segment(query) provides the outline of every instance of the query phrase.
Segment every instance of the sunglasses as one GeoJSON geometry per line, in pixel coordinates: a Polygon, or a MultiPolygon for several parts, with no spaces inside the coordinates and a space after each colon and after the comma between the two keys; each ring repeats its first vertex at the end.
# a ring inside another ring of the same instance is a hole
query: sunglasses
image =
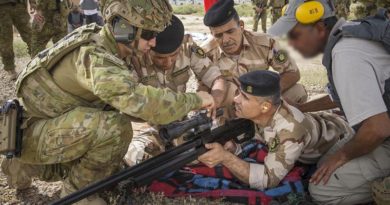
{"type": "Polygon", "coordinates": [[[143,39],[148,41],[153,39],[154,38],[158,35],[158,32],[147,30],[142,30],[141,37],[143,39]]]}

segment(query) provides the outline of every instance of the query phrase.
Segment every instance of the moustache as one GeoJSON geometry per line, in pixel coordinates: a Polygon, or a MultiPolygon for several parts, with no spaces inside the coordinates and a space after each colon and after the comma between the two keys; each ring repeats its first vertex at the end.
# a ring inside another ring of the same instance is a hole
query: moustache
{"type": "Polygon", "coordinates": [[[224,43],[223,46],[223,47],[227,47],[234,46],[237,44],[233,42],[226,42],[228,43],[224,43]]]}

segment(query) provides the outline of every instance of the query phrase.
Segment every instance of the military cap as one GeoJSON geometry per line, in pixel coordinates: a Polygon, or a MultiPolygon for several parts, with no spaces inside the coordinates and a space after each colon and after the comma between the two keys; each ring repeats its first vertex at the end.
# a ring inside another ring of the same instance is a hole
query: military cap
{"type": "Polygon", "coordinates": [[[238,15],[235,9],[234,8],[234,1],[232,0],[219,0],[209,9],[205,15],[203,20],[205,25],[209,27],[217,27],[225,24],[231,20],[235,15],[238,15]]]}
{"type": "Polygon", "coordinates": [[[165,28],[165,30],[158,34],[156,38],[156,45],[152,50],[160,54],[167,54],[171,53],[175,51],[181,46],[184,36],[184,26],[180,19],[177,17],[173,15],[171,21],[171,25],[165,28]]]}
{"type": "Polygon", "coordinates": [[[242,91],[251,95],[265,97],[274,95],[280,93],[280,79],[279,74],[276,73],[271,71],[263,70],[257,70],[259,71],[255,71],[249,72],[239,77],[240,87],[242,91]]]}

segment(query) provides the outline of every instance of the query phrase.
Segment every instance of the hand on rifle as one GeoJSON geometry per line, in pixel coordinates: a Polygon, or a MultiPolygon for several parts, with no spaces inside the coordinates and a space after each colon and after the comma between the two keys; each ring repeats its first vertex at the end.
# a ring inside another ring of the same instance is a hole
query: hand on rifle
{"type": "Polygon", "coordinates": [[[213,110],[212,111],[211,116],[214,120],[216,117],[216,109],[219,108],[221,107],[226,94],[226,88],[225,81],[223,77],[218,77],[214,82],[212,87],[211,90],[211,95],[213,96],[215,103],[215,109],[213,110]]]}
{"type": "Polygon", "coordinates": [[[213,115],[215,119],[216,108],[214,98],[208,93],[204,91],[200,91],[196,93],[202,100],[202,108],[206,108],[208,111],[209,114],[210,112],[212,117],[213,115]]]}
{"type": "Polygon", "coordinates": [[[212,168],[219,164],[223,163],[223,162],[230,153],[231,155],[231,153],[223,148],[221,144],[217,143],[209,143],[211,144],[206,144],[205,147],[210,150],[204,154],[200,156],[199,156],[198,160],[203,163],[207,166],[211,168],[212,168]]]}
{"type": "Polygon", "coordinates": [[[257,7],[255,9],[256,13],[261,13],[263,10],[263,8],[257,7]]]}
{"type": "Polygon", "coordinates": [[[229,141],[225,143],[223,147],[224,149],[234,154],[236,152],[237,148],[237,146],[235,142],[233,141],[229,141]]]}

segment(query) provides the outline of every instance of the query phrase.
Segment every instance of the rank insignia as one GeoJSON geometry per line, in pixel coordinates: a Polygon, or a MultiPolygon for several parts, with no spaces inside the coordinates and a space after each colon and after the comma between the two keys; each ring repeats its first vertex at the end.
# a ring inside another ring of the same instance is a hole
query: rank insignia
{"type": "Polygon", "coordinates": [[[288,60],[288,56],[287,52],[283,50],[281,50],[277,51],[274,55],[274,58],[275,62],[279,64],[283,64],[288,60]]]}
{"type": "Polygon", "coordinates": [[[246,91],[248,93],[253,93],[253,90],[252,86],[247,86],[246,91]]]}
{"type": "Polygon", "coordinates": [[[198,46],[194,46],[193,45],[192,50],[197,56],[201,58],[205,58],[206,56],[206,54],[204,50],[198,46]]]}

